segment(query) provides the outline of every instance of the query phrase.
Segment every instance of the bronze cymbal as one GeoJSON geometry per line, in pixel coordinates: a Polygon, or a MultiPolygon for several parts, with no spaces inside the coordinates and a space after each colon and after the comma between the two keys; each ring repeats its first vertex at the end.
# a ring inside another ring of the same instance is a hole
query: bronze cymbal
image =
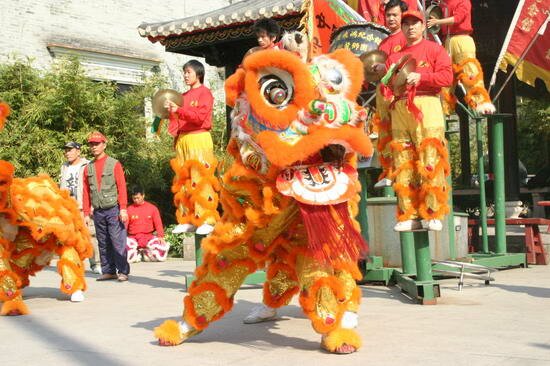
{"type": "Polygon", "coordinates": [[[383,76],[385,72],[377,72],[372,68],[377,64],[385,64],[387,58],[387,54],[383,51],[379,50],[374,50],[363,53],[359,57],[363,64],[363,66],[365,81],[370,82],[378,82],[383,76]]]}
{"type": "MultiPolygon", "coordinates": [[[[435,4],[433,4],[426,8],[425,17],[427,19],[433,18],[438,19],[442,19],[443,17],[443,13],[442,9],[439,5],[435,4]]],[[[435,25],[427,29],[430,33],[435,34],[439,33],[441,26],[439,25],[435,25]]]]}
{"type": "Polygon", "coordinates": [[[153,113],[157,116],[164,119],[169,117],[169,112],[164,106],[165,101],[169,100],[180,106],[183,104],[182,95],[178,92],[174,90],[170,89],[161,89],[155,93],[152,99],[152,105],[153,113]]]}
{"type": "Polygon", "coordinates": [[[409,55],[405,55],[399,60],[396,72],[395,72],[390,81],[390,86],[393,91],[395,95],[401,95],[406,91],[407,78],[409,74],[416,71],[416,59],[409,55]]]}

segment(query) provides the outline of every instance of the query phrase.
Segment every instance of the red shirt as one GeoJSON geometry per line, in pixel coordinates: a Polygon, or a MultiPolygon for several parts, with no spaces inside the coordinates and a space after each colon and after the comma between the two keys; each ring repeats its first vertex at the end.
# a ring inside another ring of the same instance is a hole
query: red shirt
{"type": "Polygon", "coordinates": [[[388,56],[394,53],[401,51],[405,47],[407,42],[405,37],[402,31],[399,29],[397,33],[391,34],[380,43],[378,49],[384,51],[388,56]]]}
{"type": "Polygon", "coordinates": [[[148,234],[156,231],[158,237],[163,239],[164,235],[163,226],[158,208],[154,205],[148,202],[145,202],[140,205],[132,204],[128,206],[128,231],[129,235],[148,234]]]}
{"type": "Polygon", "coordinates": [[[175,137],[182,133],[198,131],[207,131],[211,129],[212,122],[213,98],[211,91],[203,85],[196,88],[192,88],[183,94],[183,105],[179,108],[174,113],[170,113],[170,122],[168,128],[168,132],[175,137]]]}
{"type": "MultiPolygon", "coordinates": [[[[114,167],[114,175],[118,193],[118,201],[120,209],[127,209],[127,195],[125,178],[122,166],[120,162],[117,162],[114,167]]],[[[83,212],[85,216],[90,215],[91,210],[90,189],[88,181],[88,166],[85,166],[83,174],[83,212]]],[[[102,175],[107,156],[106,154],[104,157],[95,160],[89,163],[94,164],[98,189],[100,190],[102,175]]]]}
{"type": "Polygon", "coordinates": [[[416,72],[422,75],[416,90],[425,94],[430,94],[435,95],[439,93],[442,87],[452,86],[453,78],[451,60],[445,49],[437,43],[423,39],[417,44],[411,46],[407,46],[400,52],[390,55],[386,64],[389,67],[392,63],[396,63],[404,54],[409,54],[416,59],[417,63],[416,72]]]}
{"type": "Polygon", "coordinates": [[[470,34],[473,30],[471,20],[471,0],[446,0],[446,6],[448,10],[446,17],[454,17],[454,24],[442,26],[443,35],[470,34]]]}

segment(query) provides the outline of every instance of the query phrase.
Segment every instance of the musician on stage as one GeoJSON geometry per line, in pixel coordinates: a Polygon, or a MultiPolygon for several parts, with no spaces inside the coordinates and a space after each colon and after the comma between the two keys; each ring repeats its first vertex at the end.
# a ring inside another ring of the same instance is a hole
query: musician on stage
{"type": "MultiPolygon", "coordinates": [[[[436,25],[442,26],[441,32],[445,37],[445,48],[451,57],[455,76],[455,82],[454,86],[459,82],[464,86],[466,94],[464,98],[469,107],[483,114],[491,114],[495,112],[495,108],[492,103],[484,84],[482,67],[476,57],[476,47],[473,39],[471,36],[473,30],[471,22],[471,0],[445,0],[448,16],[441,19],[431,18],[427,20],[428,29],[436,25]]],[[[444,108],[446,113],[449,114],[453,112],[456,99],[453,95],[454,88],[444,88],[444,108]]]]}
{"type": "Polygon", "coordinates": [[[175,139],[176,158],[171,161],[172,167],[176,174],[173,182],[174,202],[177,208],[176,215],[179,224],[172,232],[195,232],[201,235],[206,235],[212,232],[215,222],[220,218],[217,211],[218,197],[215,189],[218,184],[217,179],[214,174],[217,164],[213,149],[213,143],[210,131],[212,127],[213,97],[211,92],[204,84],[205,67],[198,60],[190,60],[183,67],[185,84],[191,88],[183,94],[183,103],[181,107],[168,99],[165,103],[165,107],[170,111],[168,131],[175,139]]]}
{"type": "Polygon", "coordinates": [[[415,63],[415,70],[407,75],[404,91],[394,88],[393,102],[390,106],[392,133],[393,166],[395,177],[394,187],[398,198],[398,222],[394,229],[398,231],[408,231],[423,228],[439,232],[442,228],[442,219],[448,211],[447,197],[450,189],[445,178],[450,173],[445,135],[445,121],[439,96],[440,88],[452,85],[452,74],[451,61],[443,47],[431,41],[423,39],[423,33],[425,29],[425,20],[423,14],[417,11],[407,11],[402,16],[402,30],[408,42],[402,51],[390,55],[386,63],[391,71],[391,64],[400,64],[404,56],[409,55],[415,63]]]}
{"type": "MultiPolygon", "coordinates": [[[[379,180],[375,185],[375,188],[379,188],[392,185],[392,161],[390,143],[392,139],[391,132],[391,121],[390,114],[388,109],[389,103],[380,92],[380,87],[377,87],[376,98],[376,106],[377,118],[374,119],[376,131],[378,132],[378,140],[377,145],[379,160],[382,170],[379,180]]],[[[384,11],[385,13],[385,23],[391,33],[387,38],[383,39],[378,48],[389,56],[390,55],[401,50],[406,44],[406,39],[401,30],[401,20],[402,14],[408,10],[408,6],[406,2],[399,0],[389,0],[385,5],[384,11]]],[[[373,67],[377,68],[381,68],[385,70],[385,65],[380,64],[373,67]]]]}

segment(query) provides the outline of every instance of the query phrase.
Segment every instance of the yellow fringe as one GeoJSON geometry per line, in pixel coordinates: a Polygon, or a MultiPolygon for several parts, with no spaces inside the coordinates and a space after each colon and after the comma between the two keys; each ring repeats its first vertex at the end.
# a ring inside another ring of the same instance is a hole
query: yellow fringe
{"type": "Polygon", "coordinates": [[[181,333],[180,327],[177,321],[173,320],[167,320],[158,327],[154,328],[154,335],[158,340],[169,344],[174,346],[182,343],[184,339],[181,333]]]}
{"type": "Polygon", "coordinates": [[[323,348],[330,352],[335,353],[338,348],[346,344],[352,346],[357,350],[362,346],[362,342],[360,337],[355,330],[349,329],[340,328],[330,332],[323,338],[322,345],[323,348]]]}

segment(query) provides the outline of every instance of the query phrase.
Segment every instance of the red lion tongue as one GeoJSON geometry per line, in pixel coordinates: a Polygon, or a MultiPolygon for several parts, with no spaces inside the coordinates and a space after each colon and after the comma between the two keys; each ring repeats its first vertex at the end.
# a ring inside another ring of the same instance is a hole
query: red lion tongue
{"type": "Polygon", "coordinates": [[[357,261],[361,255],[366,254],[368,247],[367,243],[358,231],[354,228],[346,202],[330,205],[310,205],[299,202],[300,211],[306,228],[309,241],[308,248],[315,258],[325,263],[329,263],[335,260],[342,259],[348,259],[353,261],[357,261]]]}

